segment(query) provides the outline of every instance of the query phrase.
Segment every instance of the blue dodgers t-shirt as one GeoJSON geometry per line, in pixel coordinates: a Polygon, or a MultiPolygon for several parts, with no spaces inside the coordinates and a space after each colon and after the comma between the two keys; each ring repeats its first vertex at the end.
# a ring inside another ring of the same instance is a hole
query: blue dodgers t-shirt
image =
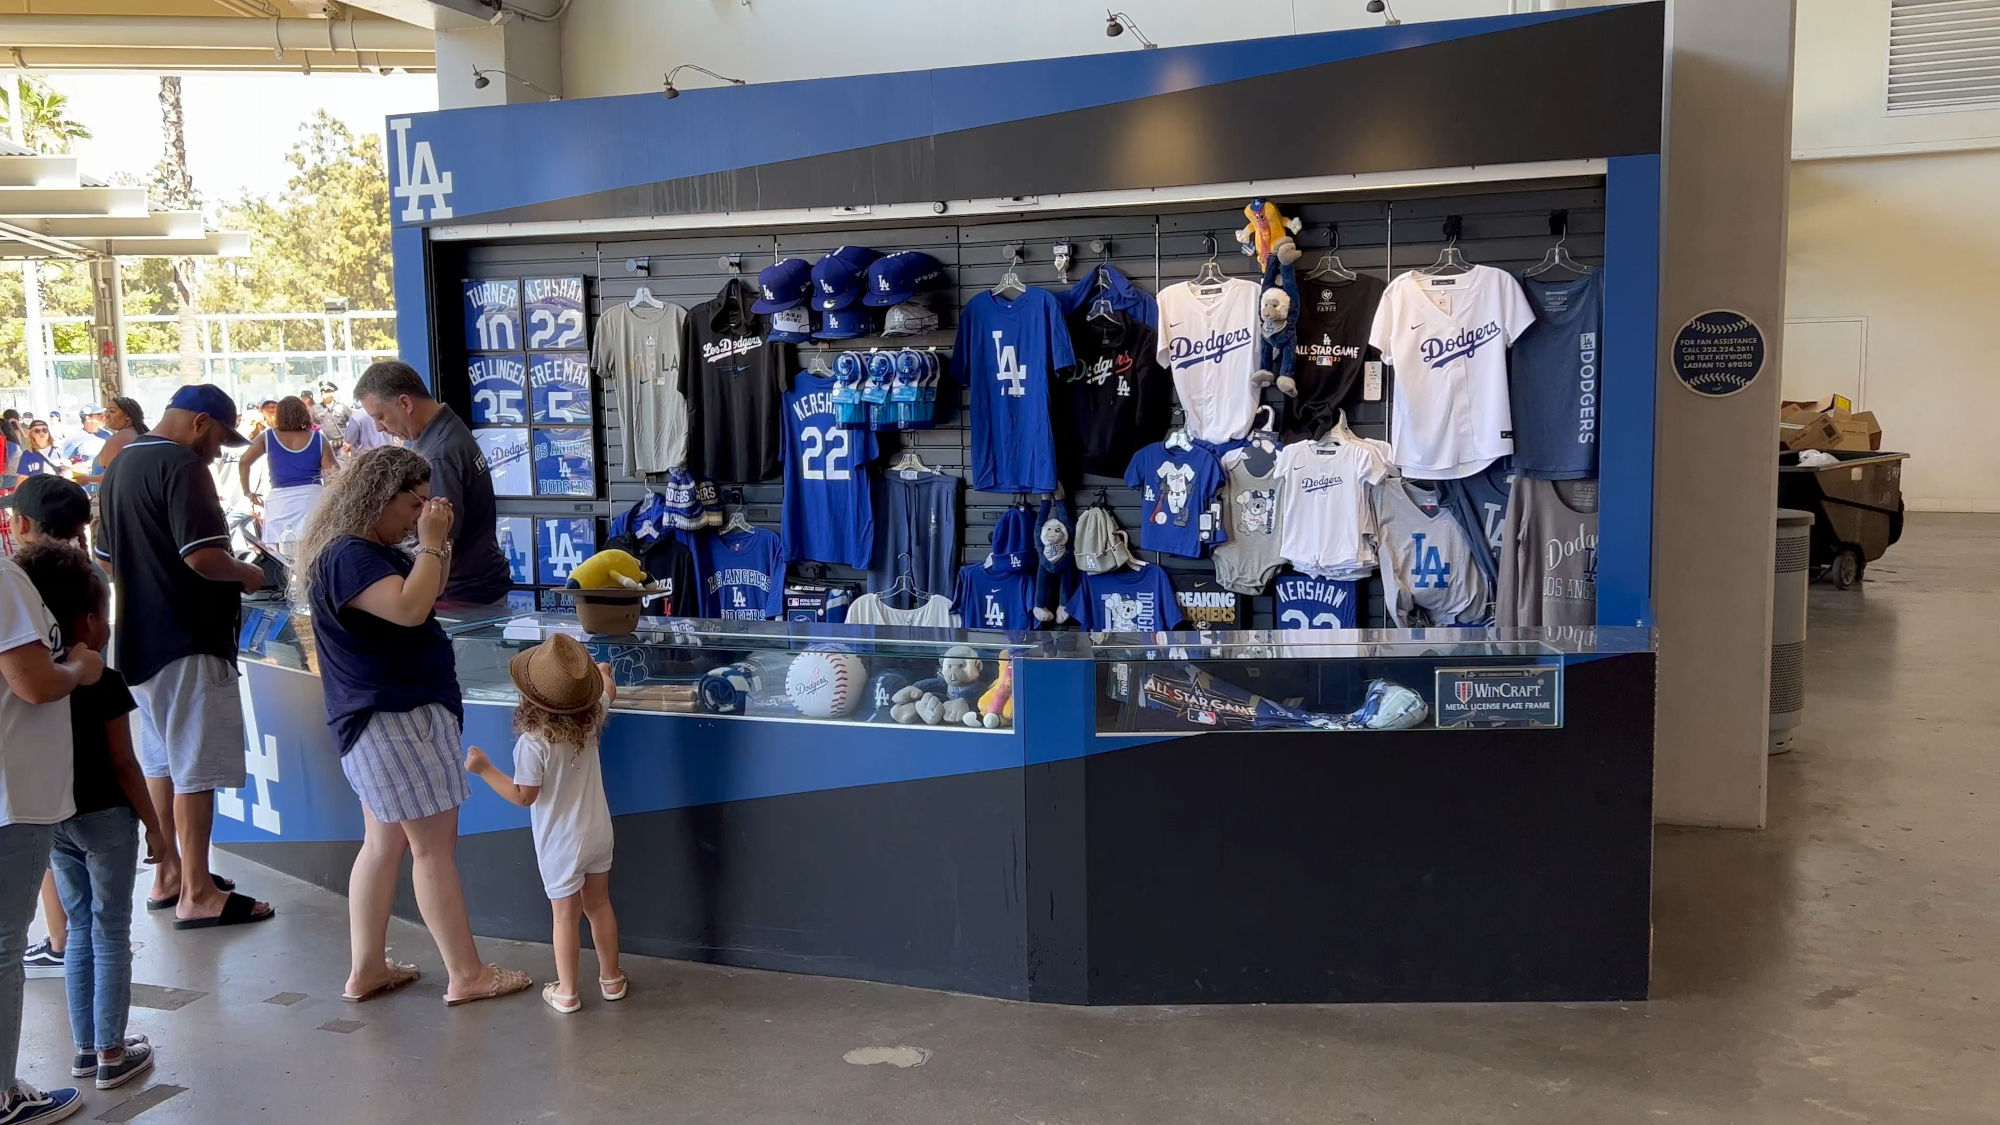
{"type": "Polygon", "coordinates": [[[1027,630],[1034,628],[1033,608],[1035,570],[1031,567],[1026,570],[1003,574],[990,573],[983,564],[970,564],[960,569],[955,589],[953,608],[965,629],[1027,630]]]}
{"type": "Polygon", "coordinates": [[[752,528],[747,531],[702,536],[697,543],[696,560],[702,616],[721,619],[764,620],[782,616],[785,565],[782,545],[777,534],[763,528],[752,528]]]}
{"type": "Polygon", "coordinates": [[[1600,377],[1601,289],[1597,272],[1570,281],[1548,282],[1523,277],[1522,291],[1535,316],[1534,323],[1516,340],[1509,355],[1515,470],[1525,476],[1549,479],[1577,479],[1596,476],[1600,410],[1600,377]]]}
{"type": "Polygon", "coordinates": [[[871,483],[867,467],[877,454],[876,436],[869,429],[840,426],[833,401],[833,379],[801,371],[782,400],[784,477],[783,538],[786,560],[813,560],[865,569],[870,565],[875,536],[871,483]]]}
{"type": "Polygon", "coordinates": [[[409,577],[414,560],[402,549],[347,535],[326,546],[315,561],[311,597],[312,625],[328,719],[342,755],[346,754],[376,712],[402,713],[433,703],[443,704],[463,722],[463,710],[451,643],[433,613],[419,626],[401,626],[349,605],[354,598],[385,577],[409,577]]]}
{"type": "Polygon", "coordinates": [[[1111,632],[1148,632],[1172,630],[1181,626],[1183,616],[1173,589],[1163,569],[1156,565],[1145,565],[1140,570],[1122,569],[1103,574],[1085,575],[1065,604],[1071,615],[1088,631],[1111,632]]]}
{"type": "Polygon", "coordinates": [[[1157,442],[1139,449],[1128,466],[1125,483],[1141,490],[1140,548],[1184,557],[1199,558],[1207,547],[1227,541],[1227,533],[1209,505],[1228,477],[1214,454],[1200,442],[1185,450],[1175,450],[1157,442]]]}
{"type": "Polygon", "coordinates": [[[1278,578],[1275,585],[1275,619],[1277,627],[1285,630],[1335,628],[1351,629],[1357,626],[1360,585],[1358,581],[1324,579],[1302,574],[1287,574],[1278,578]]]}
{"type": "Polygon", "coordinates": [[[1030,288],[1012,301],[984,291],[967,302],[962,312],[950,365],[952,374],[966,386],[971,415],[973,487],[981,491],[1047,493],[1054,489],[1057,478],[1050,414],[1050,383],[1057,372],[1074,367],[1076,359],[1059,302],[1045,290],[1030,288]]]}

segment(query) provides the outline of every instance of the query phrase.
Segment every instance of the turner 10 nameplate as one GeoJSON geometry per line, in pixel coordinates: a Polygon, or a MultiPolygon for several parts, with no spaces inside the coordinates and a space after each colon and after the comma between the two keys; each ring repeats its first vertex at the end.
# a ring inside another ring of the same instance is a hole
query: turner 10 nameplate
{"type": "Polygon", "coordinates": [[[1561,726],[1561,668],[1550,666],[1516,668],[1439,668],[1435,670],[1435,723],[1440,728],[1544,728],[1561,726]]]}

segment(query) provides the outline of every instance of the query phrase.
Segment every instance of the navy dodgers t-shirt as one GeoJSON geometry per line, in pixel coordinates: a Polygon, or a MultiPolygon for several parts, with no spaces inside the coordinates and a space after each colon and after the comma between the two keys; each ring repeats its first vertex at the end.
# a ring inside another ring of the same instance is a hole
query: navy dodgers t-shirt
{"type": "Polygon", "coordinates": [[[346,535],[327,546],[315,560],[311,599],[312,624],[329,724],[333,729],[341,754],[346,754],[376,712],[403,713],[437,702],[444,705],[463,722],[463,708],[451,643],[433,613],[419,626],[400,626],[348,604],[379,580],[393,575],[408,579],[414,560],[401,549],[346,535]]]}
{"type": "Polygon", "coordinates": [[[1522,475],[1548,479],[1576,479],[1596,476],[1601,392],[1599,337],[1601,333],[1601,291],[1598,274],[1592,273],[1570,281],[1548,282],[1523,277],[1522,290],[1535,315],[1535,323],[1516,340],[1509,355],[1515,470],[1522,475]]]}

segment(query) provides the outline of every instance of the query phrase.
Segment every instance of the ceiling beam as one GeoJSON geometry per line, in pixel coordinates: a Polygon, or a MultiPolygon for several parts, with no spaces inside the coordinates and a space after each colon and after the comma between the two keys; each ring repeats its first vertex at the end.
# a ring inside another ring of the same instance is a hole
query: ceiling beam
{"type": "Polygon", "coordinates": [[[413,73],[435,72],[435,55],[431,52],[364,51],[360,52],[288,49],[281,57],[268,50],[141,49],[127,48],[35,48],[6,51],[0,45],[0,72],[18,69],[33,71],[263,72],[344,73],[383,73],[399,69],[413,73]]]}
{"type": "Polygon", "coordinates": [[[207,230],[199,211],[156,211],[142,217],[47,218],[21,221],[20,226],[47,237],[65,239],[139,238],[183,238],[200,237],[207,230]]]}
{"type": "Polygon", "coordinates": [[[77,159],[73,156],[47,155],[21,156],[0,156],[0,187],[24,187],[57,188],[82,186],[77,159]]]}
{"type": "Polygon", "coordinates": [[[139,187],[85,187],[56,189],[19,187],[0,187],[0,221],[21,224],[23,220],[100,216],[143,217],[148,214],[147,189],[139,187]]]}
{"type": "Polygon", "coordinates": [[[271,51],[308,50],[339,51],[432,51],[435,41],[429,30],[390,20],[280,18],[268,20],[227,17],[50,16],[10,14],[0,16],[0,48],[55,48],[100,47],[162,49],[225,49],[271,51]]]}

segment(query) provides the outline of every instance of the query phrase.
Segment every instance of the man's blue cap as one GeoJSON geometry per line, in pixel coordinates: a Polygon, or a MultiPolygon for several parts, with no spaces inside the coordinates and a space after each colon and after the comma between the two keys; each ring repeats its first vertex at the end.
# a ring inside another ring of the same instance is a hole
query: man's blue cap
{"type": "Polygon", "coordinates": [[[822,312],[849,308],[860,296],[865,283],[865,272],[871,264],[882,257],[879,251],[864,247],[843,246],[825,256],[811,267],[811,302],[813,308],[822,312]]]}
{"type": "Polygon", "coordinates": [[[767,336],[768,341],[774,343],[799,343],[808,341],[812,334],[810,310],[801,305],[771,314],[767,336]]]}
{"type": "Polygon", "coordinates": [[[868,336],[874,331],[874,314],[870,309],[856,307],[828,311],[823,314],[821,328],[812,335],[814,340],[837,340],[868,336]]]}
{"type": "Polygon", "coordinates": [[[881,258],[868,267],[866,277],[866,292],[862,299],[864,304],[876,307],[887,307],[903,303],[919,293],[943,287],[947,281],[944,267],[935,257],[919,251],[903,251],[881,258]]]}
{"type": "Polygon", "coordinates": [[[249,443],[234,427],[239,413],[233,399],[221,388],[209,383],[181,386],[169,400],[166,409],[187,411],[207,415],[223,428],[224,436],[223,444],[227,446],[243,446],[249,443]]]}
{"type": "Polygon", "coordinates": [[[780,312],[804,304],[811,292],[812,264],[800,258],[788,258],[762,270],[759,275],[760,299],[752,305],[752,311],[761,314],[780,312]]]}

